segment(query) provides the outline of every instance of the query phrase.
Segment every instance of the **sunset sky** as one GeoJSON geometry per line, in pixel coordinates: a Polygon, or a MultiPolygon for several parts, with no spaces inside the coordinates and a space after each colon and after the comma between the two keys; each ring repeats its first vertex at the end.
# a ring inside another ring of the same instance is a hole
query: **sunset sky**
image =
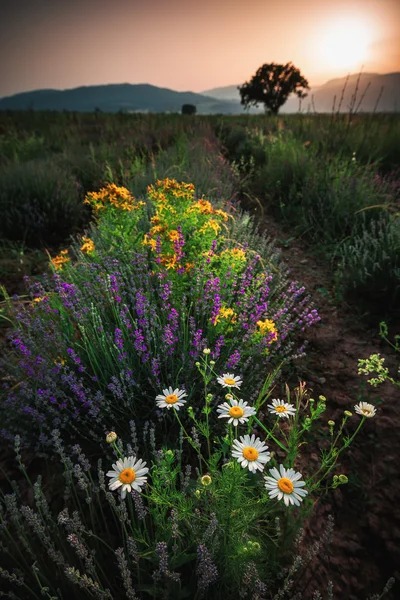
{"type": "Polygon", "coordinates": [[[269,62],[285,63],[292,61],[312,85],[319,85],[330,79],[356,72],[364,65],[364,72],[386,73],[400,70],[400,0],[202,0],[0,0],[0,97],[41,88],[65,89],[79,86],[112,83],[147,83],[180,91],[200,91],[225,85],[240,84],[249,79],[262,64],[269,62]]]}

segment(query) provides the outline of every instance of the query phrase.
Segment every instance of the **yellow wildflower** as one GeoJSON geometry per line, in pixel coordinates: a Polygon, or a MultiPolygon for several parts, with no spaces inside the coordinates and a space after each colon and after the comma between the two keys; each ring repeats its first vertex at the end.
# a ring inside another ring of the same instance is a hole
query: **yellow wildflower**
{"type": "Polygon", "coordinates": [[[220,224],[216,221],[212,219],[208,221],[200,228],[199,233],[206,233],[207,229],[211,228],[214,232],[217,235],[221,228],[220,224]]]}
{"type": "MultiPolygon", "coordinates": [[[[273,321],[269,319],[264,320],[266,321],[261,321],[261,320],[257,322],[257,326],[259,327],[259,331],[256,333],[260,333],[264,336],[270,336],[269,340],[268,345],[275,343],[278,339],[278,335],[277,330],[273,321]]],[[[265,351],[266,356],[270,353],[267,347],[265,351]]]]}
{"type": "Polygon", "coordinates": [[[83,244],[80,249],[81,249],[81,251],[86,253],[89,254],[93,253],[95,249],[95,245],[93,241],[89,238],[84,236],[82,238],[83,244]]]}
{"type": "Polygon", "coordinates": [[[52,259],[51,258],[51,263],[52,263],[56,270],[61,270],[64,264],[68,263],[70,262],[70,258],[66,255],[68,252],[68,250],[63,250],[59,255],[52,259]]]}
{"type": "Polygon", "coordinates": [[[219,310],[218,314],[214,319],[214,323],[213,321],[214,327],[222,319],[226,320],[233,324],[237,321],[237,316],[235,312],[232,308],[221,307],[219,310]]]}
{"type": "MultiPolygon", "coordinates": [[[[222,219],[227,222],[230,215],[229,215],[225,212],[219,209],[216,209],[214,212],[215,215],[222,217],[222,219]]],[[[232,217],[231,217],[232,219],[234,218],[232,217]]]]}
{"type": "Polygon", "coordinates": [[[164,264],[167,269],[173,269],[177,267],[177,257],[175,253],[173,256],[166,256],[161,259],[162,264],[164,264]]]}
{"type": "Polygon", "coordinates": [[[235,248],[231,249],[227,249],[225,250],[221,253],[221,257],[225,255],[229,256],[233,259],[235,259],[241,261],[246,261],[246,252],[243,250],[239,248],[235,248]]]}
{"type": "Polygon", "coordinates": [[[172,242],[179,240],[179,232],[176,230],[172,230],[170,231],[169,231],[167,235],[168,235],[169,240],[172,242]]]}

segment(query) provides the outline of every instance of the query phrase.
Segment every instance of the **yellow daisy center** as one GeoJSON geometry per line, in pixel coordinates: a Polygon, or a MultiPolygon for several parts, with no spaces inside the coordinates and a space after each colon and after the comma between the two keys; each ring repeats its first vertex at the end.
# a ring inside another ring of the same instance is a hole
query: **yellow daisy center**
{"type": "Polygon", "coordinates": [[[254,447],[245,447],[243,450],[243,456],[249,461],[254,461],[258,459],[259,453],[254,447]]]}
{"type": "Polygon", "coordinates": [[[287,408],[283,405],[277,405],[275,409],[277,413],[283,413],[287,411],[287,408]]]}
{"type": "Polygon", "coordinates": [[[364,408],[363,410],[362,408],[362,413],[366,415],[367,416],[369,416],[372,412],[371,410],[364,408]]]}
{"type": "Polygon", "coordinates": [[[120,482],[124,483],[125,484],[129,484],[133,482],[136,478],[136,474],[134,470],[131,468],[127,468],[123,470],[122,470],[119,475],[118,477],[120,482]]]}
{"type": "Polygon", "coordinates": [[[225,377],[224,379],[224,383],[229,386],[232,386],[236,384],[235,379],[229,377],[225,377]]]}
{"type": "Polygon", "coordinates": [[[242,417],[244,414],[244,412],[242,408],[238,406],[232,406],[229,410],[229,414],[231,417],[238,418],[242,417]]]}
{"type": "Polygon", "coordinates": [[[178,400],[178,396],[175,394],[171,394],[167,396],[166,395],[165,402],[168,404],[175,404],[178,400]]]}
{"type": "Polygon", "coordinates": [[[294,486],[291,480],[285,477],[282,477],[278,482],[278,488],[284,493],[289,494],[293,492],[294,488],[294,486]]]}

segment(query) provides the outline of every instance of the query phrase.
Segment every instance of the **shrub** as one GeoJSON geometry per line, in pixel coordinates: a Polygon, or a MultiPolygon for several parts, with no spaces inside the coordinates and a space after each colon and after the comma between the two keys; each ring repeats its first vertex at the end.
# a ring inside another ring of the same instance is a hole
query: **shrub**
{"type": "MultiPolygon", "coordinates": [[[[255,373],[256,366],[275,368],[290,357],[302,355],[305,345],[298,337],[319,318],[302,286],[287,279],[267,241],[259,241],[256,251],[246,245],[237,246],[229,228],[233,217],[203,198],[195,199],[193,185],[166,179],[148,188],[148,205],[131,197],[128,191],[111,186],[88,196],[88,201],[99,207],[98,231],[93,227],[91,238],[73,246],[77,261],[66,251],[53,260],[54,276],[45,278],[44,285],[32,282],[28,288],[33,301],[15,313],[16,327],[10,339],[16,361],[5,359],[4,366],[12,375],[4,408],[5,436],[25,429],[24,439],[35,438],[38,428],[45,443],[52,428],[79,429],[83,436],[98,440],[104,430],[115,423],[123,431],[127,413],[143,421],[149,413],[148,396],[164,386],[183,384],[191,397],[196,395],[199,383],[196,362],[203,349],[208,346],[220,372],[236,368],[256,387],[262,385],[262,376],[255,373]]],[[[256,240],[248,215],[236,216],[232,230],[256,240]]]]}
{"type": "Polygon", "coordinates": [[[355,234],[340,245],[338,252],[338,264],[336,275],[340,287],[343,293],[349,297],[353,297],[364,305],[379,306],[380,311],[387,310],[398,306],[400,295],[400,222],[398,218],[383,213],[378,219],[363,223],[359,234],[355,234]]]}
{"type": "Polygon", "coordinates": [[[0,223],[0,236],[12,240],[21,240],[31,247],[39,247],[45,244],[55,244],[59,243],[72,233],[77,231],[84,221],[86,211],[82,203],[82,194],[79,186],[74,178],[63,171],[51,160],[29,161],[24,164],[16,164],[3,167],[0,172],[0,209],[2,217],[0,223]]]}

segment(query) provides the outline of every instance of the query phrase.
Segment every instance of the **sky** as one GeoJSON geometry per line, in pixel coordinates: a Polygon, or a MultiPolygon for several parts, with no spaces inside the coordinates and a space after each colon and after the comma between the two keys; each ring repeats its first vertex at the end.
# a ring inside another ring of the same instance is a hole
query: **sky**
{"type": "Polygon", "coordinates": [[[87,85],[99,85],[113,83],[147,83],[180,91],[199,92],[217,87],[242,84],[250,79],[264,63],[293,63],[313,87],[331,79],[360,71],[383,74],[400,70],[400,0],[107,0],[0,0],[0,97],[43,88],[66,89],[87,85]]]}

